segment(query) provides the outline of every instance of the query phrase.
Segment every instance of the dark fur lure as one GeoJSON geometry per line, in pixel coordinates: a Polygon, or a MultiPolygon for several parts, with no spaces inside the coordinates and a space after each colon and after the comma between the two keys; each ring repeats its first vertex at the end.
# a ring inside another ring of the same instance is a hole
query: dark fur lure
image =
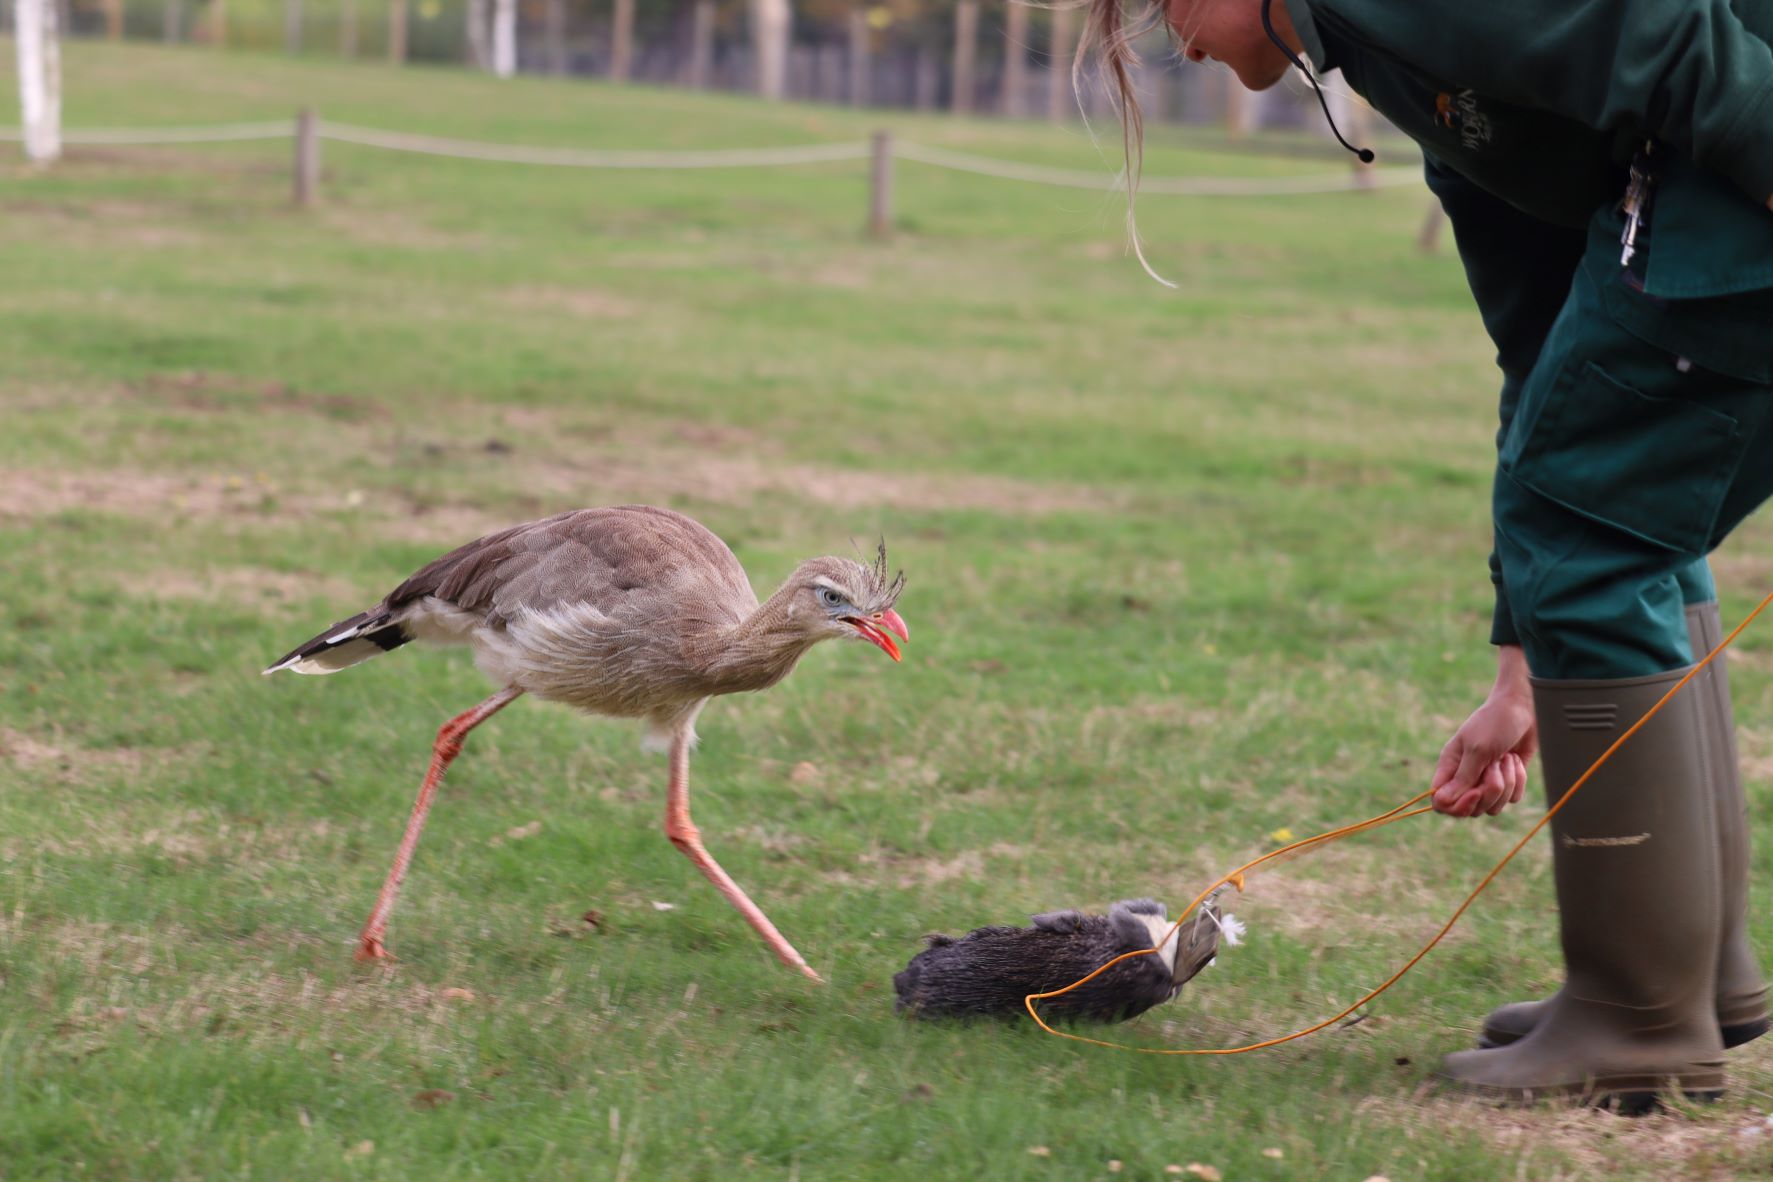
{"type": "MultiPolygon", "coordinates": [[[[894,979],[898,1010],[926,1018],[1016,1017],[1026,1014],[1024,999],[1030,994],[1058,989],[1081,979],[1122,953],[1152,948],[1168,928],[1163,905],[1147,898],[1114,903],[1105,917],[1070,910],[1034,916],[1030,927],[989,926],[976,929],[959,939],[943,935],[926,936],[929,943],[894,979]]],[[[1216,955],[1222,930],[1210,900],[1155,954],[1128,959],[1071,992],[1035,1003],[1046,1020],[1112,1022],[1128,1019],[1170,999],[1216,955]]]]}

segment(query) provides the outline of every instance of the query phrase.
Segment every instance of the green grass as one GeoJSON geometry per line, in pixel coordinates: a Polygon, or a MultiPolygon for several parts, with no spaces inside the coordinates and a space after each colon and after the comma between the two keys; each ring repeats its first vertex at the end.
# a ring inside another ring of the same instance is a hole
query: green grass
{"type": "MultiPolygon", "coordinates": [[[[1415,252],[1422,192],[1242,200],[1147,198],[1141,222],[1168,293],[1121,256],[1114,200],[899,165],[895,241],[865,241],[863,167],[618,174],[471,164],[327,144],[323,207],[289,208],[286,144],[74,150],[53,171],[0,174],[0,1178],[1108,1178],[1206,1162],[1230,1178],[1735,1177],[1769,1167],[1767,1050],[1734,1053],[1731,1097],[1712,1109],[1630,1122],[1588,1113],[1489,1114],[1436,1096],[1431,1072],[1493,1002],[1555,987],[1559,970],[1543,849],[1522,858],[1447,942],[1354,1027],[1239,1059],[1162,1058],[1080,1048],[1022,1025],[950,1028],[895,1019],[890,980],[925,934],[1150,893],[1176,906],[1287,828],[1300,835],[1381,811],[1421,790],[1438,746],[1488,685],[1486,514],[1494,373],[1455,260],[1415,252]],[[831,983],[821,989],[784,972],[661,834],[663,762],[638,752],[636,729],[523,701],[475,733],[445,786],[393,922],[391,971],[353,965],[350,944],[388,864],[437,724],[489,692],[463,651],[405,651],[333,679],[258,678],[267,659],[376,597],[432,555],[497,525],[571,506],[635,500],[680,506],[727,538],[765,592],[801,557],[889,539],[914,640],[901,667],[860,646],[825,646],[770,693],[714,703],[692,771],[697,819],[713,851],[831,983]]],[[[888,117],[659,91],[80,44],[67,55],[69,126],[278,119],[311,102],[328,118],[465,138],[553,145],[718,147],[856,139],[888,117]]],[[[1409,956],[1536,815],[1524,808],[1482,824],[1419,818],[1260,875],[1239,905],[1253,936],[1170,1006],[1112,1033],[1143,1047],[1227,1046],[1305,1026],[1356,998],[1409,956]]],[[[1111,171],[1113,158],[1073,130],[891,115],[902,136],[1032,162],[1111,171]]],[[[1340,161],[1266,155],[1164,129],[1147,157],[1150,175],[1322,172],[1340,161]]],[[[1752,798],[1768,794],[1773,633],[1748,633],[1735,669],[1752,798]]],[[[1767,526],[1755,522],[1718,562],[1729,622],[1765,590],[1767,526]]]]}

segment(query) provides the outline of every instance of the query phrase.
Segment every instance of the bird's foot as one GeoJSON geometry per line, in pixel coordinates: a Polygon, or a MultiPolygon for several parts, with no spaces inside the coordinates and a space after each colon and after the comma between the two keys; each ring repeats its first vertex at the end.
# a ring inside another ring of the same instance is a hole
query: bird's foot
{"type": "Polygon", "coordinates": [[[361,938],[355,953],[355,959],[359,962],[372,962],[376,961],[391,962],[397,959],[388,950],[380,937],[367,935],[361,938]]]}

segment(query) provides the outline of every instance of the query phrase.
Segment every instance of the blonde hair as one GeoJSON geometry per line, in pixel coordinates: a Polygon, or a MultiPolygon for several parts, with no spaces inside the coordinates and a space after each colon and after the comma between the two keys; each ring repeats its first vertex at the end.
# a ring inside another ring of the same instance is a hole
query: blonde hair
{"type": "Polygon", "coordinates": [[[1126,12],[1127,0],[1079,0],[1074,4],[1059,4],[1054,7],[1084,7],[1085,19],[1072,62],[1072,89],[1080,97],[1085,65],[1092,57],[1121,120],[1123,147],[1123,174],[1127,200],[1126,225],[1128,243],[1142,268],[1151,278],[1171,288],[1177,285],[1157,274],[1146,259],[1136,223],[1136,195],[1143,164],[1144,120],[1132,74],[1143,62],[1133,43],[1156,28],[1170,29],[1166,16],[1168,0],[1141,0],[1133,13],[1126,12]]]}

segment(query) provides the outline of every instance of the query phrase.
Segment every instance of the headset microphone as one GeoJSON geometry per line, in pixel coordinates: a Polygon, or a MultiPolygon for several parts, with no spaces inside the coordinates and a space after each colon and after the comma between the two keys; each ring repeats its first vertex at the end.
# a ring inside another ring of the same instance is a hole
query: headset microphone
{"type": "Polygon", "coordinates": [[[1376,156],[1371,149],[1354,147],[1342,134],[1335,124],[1322,89],[1315,75],[1279,36],[1273,26],[1270,9],[1273,0],[1262,0],[1260,12],[1264,30],[1269,39],[1277,46],[1290,62],[1304,74],[1313,87],[1330,129],[1339,143],[1358,158],[1362,164],[1371,164],[1376,156]]]}

